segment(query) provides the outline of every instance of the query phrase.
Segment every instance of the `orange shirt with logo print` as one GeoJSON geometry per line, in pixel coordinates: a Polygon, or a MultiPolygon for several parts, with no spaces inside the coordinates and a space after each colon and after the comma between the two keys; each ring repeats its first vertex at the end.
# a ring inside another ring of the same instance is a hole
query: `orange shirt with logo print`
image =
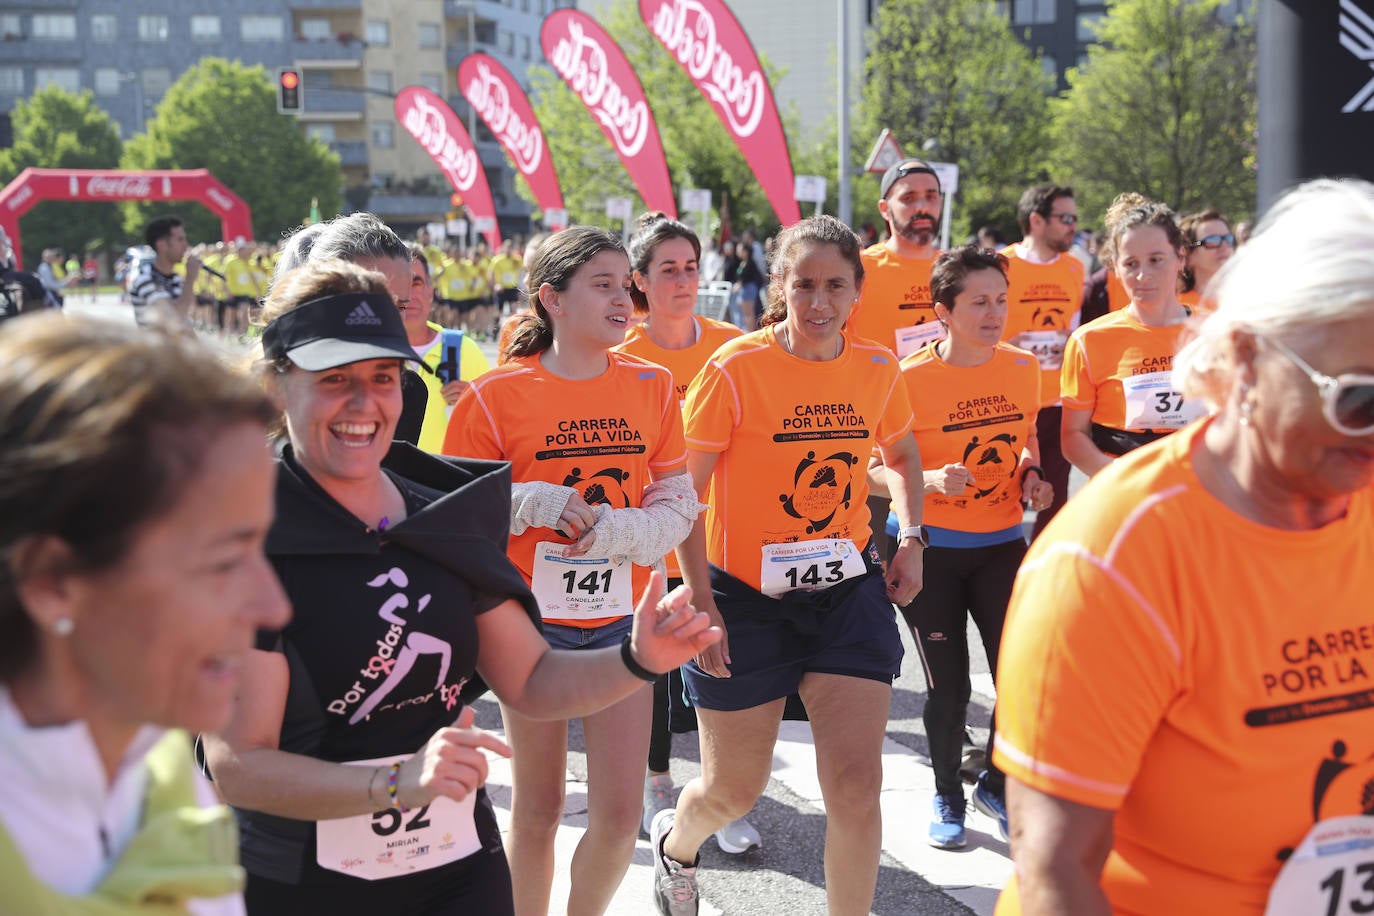
{"type": "Polygon", "coordinates": [[[923,522],[928,525],[964,532],[997,532],[1020,525],[1023,517],[1019,464],[1028,440],[1033,436],[1040,404],[1041,371],[1034,355],[1006,344],[998,344],[989,362],[975,367],[953,367],[936,353],[936,344],[931,344],[901,361],[901,370],[915,415],[913,430],[925,469],[935,469],[960,462],[973,474],[973,483],[959,497],[927,492],[924,501],[923,522]]]}
{"type": "Polygon", "coordinates": [[[1065,350],[1061,389],[1064,407],[1092,411],[1092,422],[1118,430],[1170,432],[1185,424],[1200,405],[1190,405],[1172,388],[1171,369],[1185,323],[1156,327],[1140,323],[1127,308],[1093,320],[1073,333],[1065,350]]]}
{"type": "Polygon", "coordinates": [[[841,356],[826,362],[806,361],[783,350],[772,325],[730,341],[714,354],[689,388],[685,413],[688,447],[720,455],[712,479],[712,507],[706,518],[708,560],[760,591],[764,545],[826,539],[850,540],[861,550],[869,540],[867,464],[874,447],[892,444],[910,431],[912,412],[896,359],[888,349],[844,332],[841,356]]]}
{"type": "MultiPolygon", "coordinates": [[[[537,354],[512,360],[474,380],[455,405],[444,441],[444,454],[510,461],[514,482],[542,481],[576,488],[590,505],[605,503],[614,508],[639,507],[644,488],[655,478],[685,468],[686,454],[680,406],[667,369],[623,353],[611,352],[608,370],[594,379],[568,380],[545,370],[537,354]]],[[[549,528],[533,527],[510,539],[508,555],[528,581],[533,581],[536,546],[539,542],[574,543],[549,528]]],[[[602,626],[619,618],[565,619],[545,616],[547,622],[584,627],[602,626]]],[[[635,566],[632,572],[632,594],[638,596],[648,583],[649,568],[635,566]]]]}
{"type": "Polygon", "coordinates": [[[865,275],[861,293],[848,318],[846,328],[856,337],[865,338],[885,346],[901,358],[914,352],[932,340],[944,339],[944,330],[935,316],[930,289],[930,278],[935,259],[913,259],[901,257],[882,244],[876,244],[861,252],[865,275]]]}
{"type": "MultiPolygon", "coordinates": [[[[676,394],[680,404],[685,407],[686,393],[692,381],[713,353],[723,344],[741,335],[741,330],[732,324],[694,315],[697,329],[697,340],[692,346],[677,350],[666,349],[653,342],[641,323],[627,332],[625,342],[612,349],[633,355],[667,368],[673,376],[676,394]]],[[[664,557],[669,578],[682,578],[675,551],[664,557]]]]}
{"type": "Polygon", "coordinates": [[[1000,253],[1008,258],[1008,314],[1002,340],[1036,354],[1042,369],[1042,406],[1052,406],[1060,401],[1060,377],[1064,348],[1070,333],[1079,326],[1084,282],[1084,269],[1081,261],[1070,253],[1061,253],[1052,263],[1040,264],[1026,260],[1018,254],[1017,246],[1011,244],[1000,253]]]}
{"type": "MultiPolygon", "coordinates": [[[[994,760],[1009,776],[1045,794],[1114,812],[1113,845],[1100,880],[1116,914],[1261,914],[1276,873],[1318,819],[1370,813],[1374,771],[1374,563],[1374,488],[1355,493],[1345,517],[1314,531],[1285,531],[1260,524],[1233,512],[1200,485],[1193,459],[1207,423],[1200,424],[1136,450],[1093,477],[1034,543],[1019,572],[1005,627],[997,675],[998,705],[994,760]]],[[[1021,912],[1015,878],[998,901],[998,916],[1021,912]]],[[[1369,901],[1366,877],[1349,874],[1345,893],[1369,901]]],[[[1310,888],[1317,899],[1300,914],[1327,912],[1318,877],[1310,888]]]]}

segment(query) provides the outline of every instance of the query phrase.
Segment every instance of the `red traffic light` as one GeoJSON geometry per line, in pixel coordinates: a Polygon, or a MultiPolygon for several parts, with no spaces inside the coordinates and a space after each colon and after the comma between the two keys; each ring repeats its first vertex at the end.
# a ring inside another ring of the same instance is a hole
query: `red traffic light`
{"type": "Polygon", "coordinates": [[[302,95],[301,74],[299,69],[293,68],[283,68],[278,71],[278,91],[277,106],[279,113],[298,115],[302,108],[302,95]]]}

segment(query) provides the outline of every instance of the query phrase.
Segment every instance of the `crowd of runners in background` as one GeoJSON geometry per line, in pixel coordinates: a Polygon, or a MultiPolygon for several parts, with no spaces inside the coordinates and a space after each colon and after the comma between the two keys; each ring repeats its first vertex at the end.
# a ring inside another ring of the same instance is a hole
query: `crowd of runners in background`
{"type": "MultiPolygon", "coordinates": [[[[190,246],[180,219],[155,219],[125,281],[140,332],[28,318],[0,325],[0,495],[5,521],[0,664],[0,842],[13,841],[0,901],[106,894],[117,852],[135,845],[154,875],[174,844],[136,816],[147,790],[152,808],[209,807],[209,788],[177,774],[190,749],[143,724],[201,732],[200,765],[238,817],[246,891],[200,827],[182,849],[185,880],[146,881],[135,903],[196,898],[211,913],[378,912],[603,913],[623,879],[641,829],[654,849],[653,902],[664,916],[698,913],[700,845],[739,854],[764,841],[747,817],[768,782],[781,719],[809,719],[826,813],[825,890],[831,914],[868,913],[881,857],[881,748],[902,651],[898,620],[911,629],[926,681],[925,727],[935,782],[924,833],[940,849],[964,847],[970,802],[1009,840],[1016,870],[998,913],[1359,911],[1373,803],[1374,638],[1365,615],[1374,520],[1374,185],[1310,182],[1276,204],[1253,237],[1213,209],[1183,216],[1137,193],[1119,195],[1095,232],[1084,231],[1072,187],[1028,187],[1016,208],[1022,240],[1007,245],[990,226],[946,252],[936,249],[945,192],[928,162],[906,159],[880,181],[881,238],[818,215],[760,242],[750,231],[716,246],[660,213],[644,214],[629,241],[588,226],[471,250],[401,237],[368,213],[301,228],[278,245],[190,246]],[[588,827],[572,858],[570,899],[550,901],[570,717],[582,717],[588,757],[588,827]],[[998,679],[994,731],[975,748],[968,731],[970,618],[998,679]],[[197,356],[186,327],[253,345],[255,386],[197,356]],[[486,752],[515,757],[512,823],[503,840],[485,792],[486,752]],[[679,790],[668,775],[672,732],[699,731],[702,774],[679,790]],[[33,765],[43,747],[90,764],[65,776],[102,800],[92,808],[33,765]],[[473,728],[469,700],[489,687],[501,701],[506,741],[473,728]],[[731,284],[724,312],[702,316],[698,290],[714,280],[731,284]],[[205,606],[183,624],[172,614],[183,586],[205,606]],[[65,833],[45,832],[42,804],[63,808],[65,833]],[[129,468],[138,453],[156,454],[157,474],[129,468]],[[91,740],[44,729],[83,722],[91,740]],[[498,340],[495,369],[473,341],[498,340]],[[1092,480],[1070,501],[1071,469],[1092,480]],[[140,639],[167,655],[143,665],[140,639]],[[104,385],[76,385],[99,365],[104,385]],[[163,576],[152,555],[176,553],[163,576]]],[[[42,308],[3,250],[8,316],[42,308]]],[[[58,252],[38,275],[51,300],[58,252]]]]}

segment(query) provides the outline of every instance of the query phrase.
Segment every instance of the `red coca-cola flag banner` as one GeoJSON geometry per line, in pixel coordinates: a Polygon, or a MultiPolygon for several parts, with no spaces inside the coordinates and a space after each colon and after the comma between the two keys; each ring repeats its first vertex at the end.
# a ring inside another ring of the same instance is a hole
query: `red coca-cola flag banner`
{"type": "Polygon", "coordinates": [[[655,38],[674,56],[712,106],[748,162],[782,225],[789,225],[800,219],[800,210],[794,196],[794,176],[788,145],[773,95],[753,47],[741,26],[722,0],[638,0],[642,18],[655,38]]]}
{"type": "Polygon", "coordinates": [[[647,208],[662,211],[676,220],[677,210],[660,137],[641,84],[621,50],[604,30],[587,14],[576,10],[562,9],[547,15],[541,30],[541,42],[546,58],[592,114],[619,155],[647,208]]]}
{"type": "Polygon", "coordinates": [[[493,251],[500,247],[501,239],[491,192],[482,164],[470,137],[451,107],[435,93],[422,87],[411,86],[404,89],[397,95],[394,106],[398,121],[431,157],[448,179],[451,185],[461,196],[478,229],[483,232],[493,251]]]}
{"type": "Polygon", "coordinates": [[[484,53],[474,53],[464,58],[458,69],[459,87],[464,97],[491,130],[528,184],[540,208],[546,212],[564,210],[564,203],[557,175],[538,121],[523,90],[508,70],[495,59],[484,53]]]}

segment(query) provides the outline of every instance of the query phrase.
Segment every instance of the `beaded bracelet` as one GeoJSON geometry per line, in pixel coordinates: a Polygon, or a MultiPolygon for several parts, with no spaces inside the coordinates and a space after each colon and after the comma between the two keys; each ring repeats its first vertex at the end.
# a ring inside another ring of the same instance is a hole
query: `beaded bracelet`
{"type": "Polygon", "coordinates": [[[388,772],[387,787],[387,791],[391,808],[403,812],[409,810],[398,800],[398,785],[399,773],[404,761],[397,761],[391,765],[388,772]]]}
{"type": "Polygon", "coordinates": [[[651,683],[657,681],[659,675],[645,668],[637,662],[633,655],[630,635],[626,634],[621,642],[620,649],[622,661],[630,673],[643,680],[651,683]]]}

